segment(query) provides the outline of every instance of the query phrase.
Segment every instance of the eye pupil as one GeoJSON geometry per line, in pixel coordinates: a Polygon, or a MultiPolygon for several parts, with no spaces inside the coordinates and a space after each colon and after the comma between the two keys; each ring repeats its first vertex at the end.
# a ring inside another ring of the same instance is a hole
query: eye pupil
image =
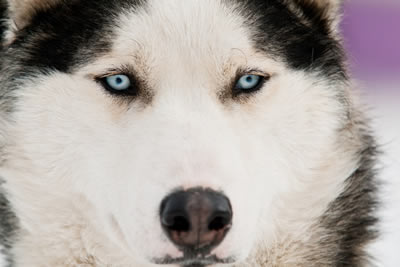
{"type": "Polygon", "coordinates": [[[253,78],[252,76],[247,76],[246,81],[248,82],[252,82],[253,78]]]}
{"type": "Polygon", "coordinates": [[[116,79],[116,83],[119,84],[121,84],[123,82],[122,78],[118,77],[116,79]]]}

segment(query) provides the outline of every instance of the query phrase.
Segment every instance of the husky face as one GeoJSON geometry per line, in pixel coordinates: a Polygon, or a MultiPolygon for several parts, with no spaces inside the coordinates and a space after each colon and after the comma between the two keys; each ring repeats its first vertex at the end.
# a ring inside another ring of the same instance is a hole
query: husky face
{"type": "Polygon", "coordinates": [[[3,80],[9,89],[9,96],[18,99],[12,109],[12,124],[8,135],[13,136],[3,173],[17,178],[10,179],[7,186],[11,196],[24,196],[24,200],[12,199],[23,227],[29,225],[28,232],[49,232],[42,224],[50,219],[52,227],[79,232],[85,248],[101,261],[153,264],[205,265],[243,261],[258,250],[271,248],[284,239],[301,239],[340,191],[344,180],[354,170],[352,155],[337,147],[337,132],[345,127],[348,110],[346,79],[342,65],[341,51],[334,36],[333,24],[317,24],[301,12],[303,7],[295,1],[220,1],[202,0],[122,1],[118,4],[102,1],[59,5],[48,12],[39,12],[27,27],[14,35],[5,56],[18,52],[24,57],[8,64],[3,80]],[[232,211],[230,228],[222,242],[202,255],[188,255],[186,251],[172,242],[160,222],[161,203],[170,193],[200,188],[218,192],[228,198],[232,211]],[[130,79],[134,92],[126,94],[110,90],[106,77],[124,75],[130,79]],[[264,80],[252,93],[236,87],[245,75],[255,75],[264,80]],[[99,255],[97,247],[118,248],[119,252],[99,255]],[[24,79],[14,80],[16,73],[22,73],[24,79]]]}

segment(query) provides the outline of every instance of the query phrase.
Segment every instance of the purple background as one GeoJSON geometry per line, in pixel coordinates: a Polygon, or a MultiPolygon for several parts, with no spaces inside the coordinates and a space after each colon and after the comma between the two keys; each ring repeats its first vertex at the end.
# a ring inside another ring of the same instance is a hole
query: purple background
{"type": "Polygon", "coordinates": [[[344,35],[345,46],[348,50],[349,58],[354,75],[359,78],[373,81],[377,79],[396,79],[400,81],[400,0],[378,0],[374,1],[362,0],[350,0],[346,2],[342,25],[342,31],[344,35]]]}
{"type": "Polygon", "coordinates": [[[369,103],[370,108],[368,114],[372,121],[375,132],[382,151],[380,176],[384,183],[384,187],[381,192],[383,204],[379,217],[381,221],[381,237],[370,249],[371,253],[377,260],[377,267],[400,267],[400,0],[345,0],[344,16],[341,29],[343,34],[352,73],[364,97],[364,102],[369,103]]]}

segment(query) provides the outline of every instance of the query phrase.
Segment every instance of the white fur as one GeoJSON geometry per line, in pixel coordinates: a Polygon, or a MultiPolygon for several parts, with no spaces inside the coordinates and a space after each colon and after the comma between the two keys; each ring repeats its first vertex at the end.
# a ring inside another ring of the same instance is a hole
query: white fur
{"type": "Polygon", "coordinates": [[[18,123],[10,132],[15,142],[8,152],[11,160],[1,171],[6,178],[11,200],[20,218],[23,234],[15,249],[18,267],[33,266],[107,266],[148,266],[152,258],[182,255],[162,232],[158,216],[159,203],[172,190],[179,187],[187,188],[201,186],[223,191],[230,199],[234,212],[233,227],[221,245],[212,252],[221,257],[234,257],[243,262],[250,255],[256,255],[260,250],[271,251],[277,243],[294,243],[302,241],[331,201],[339,194],[344,179],[356,168],[354,156],[336,147],[337,142],[346,142],[335,135],[346,111],[327,82],[302,72],[291,71],[284,64],[254,50],[243,18],[217,1],[205,0],[166,1],[152,0],[146,9],[126,12],[120,17],[117,36],[111,53],[91,63],[72,75],[53,73],[31,83],[18,91],[19,102],[14,120],[18,123]],[[103,88],[92,80],[91,76],[101,74],[108,69],[127,64],[134,66],[141,76],[145,77],[154,96],[149,106],[139,102],[122,105],[104,93],[103,88]],[[271,74],[272,78],[260,92],[241,102],[229,99],[222,103],[217,95],[235,75],[238,67],[256,68],[271,74]]]}
{"type": "Polygon", "coordinates": [[[2,252],[4,248],[1,246],[0,247],[0,267],[6,267],[7,261],[6,262],[6,258],[5,256],[2,252]]]}

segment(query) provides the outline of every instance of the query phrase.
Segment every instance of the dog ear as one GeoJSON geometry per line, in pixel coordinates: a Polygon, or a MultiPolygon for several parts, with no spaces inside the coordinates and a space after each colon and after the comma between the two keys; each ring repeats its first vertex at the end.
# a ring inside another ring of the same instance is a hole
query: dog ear
{"type": "Polygon", "coordinates": [[[21,29],[28,25],[33,17],[38,11],[46,9],[54,5],[61,0],[5,0],[8,2],[9,16],[11,24],[13,28],[13,31],[21,29]]]}
{"type": "Polygon", "coordinates": [[[301,15],[301,17],[308,19],[314,23],[318,23],[323,25],[327,27],[331,31],[337,31],[341,17],[341,10],[344,0],[290,0],[286,1],[291,3],[293,9],[293,3],[297,9],[296,13],[301,15]]]}

